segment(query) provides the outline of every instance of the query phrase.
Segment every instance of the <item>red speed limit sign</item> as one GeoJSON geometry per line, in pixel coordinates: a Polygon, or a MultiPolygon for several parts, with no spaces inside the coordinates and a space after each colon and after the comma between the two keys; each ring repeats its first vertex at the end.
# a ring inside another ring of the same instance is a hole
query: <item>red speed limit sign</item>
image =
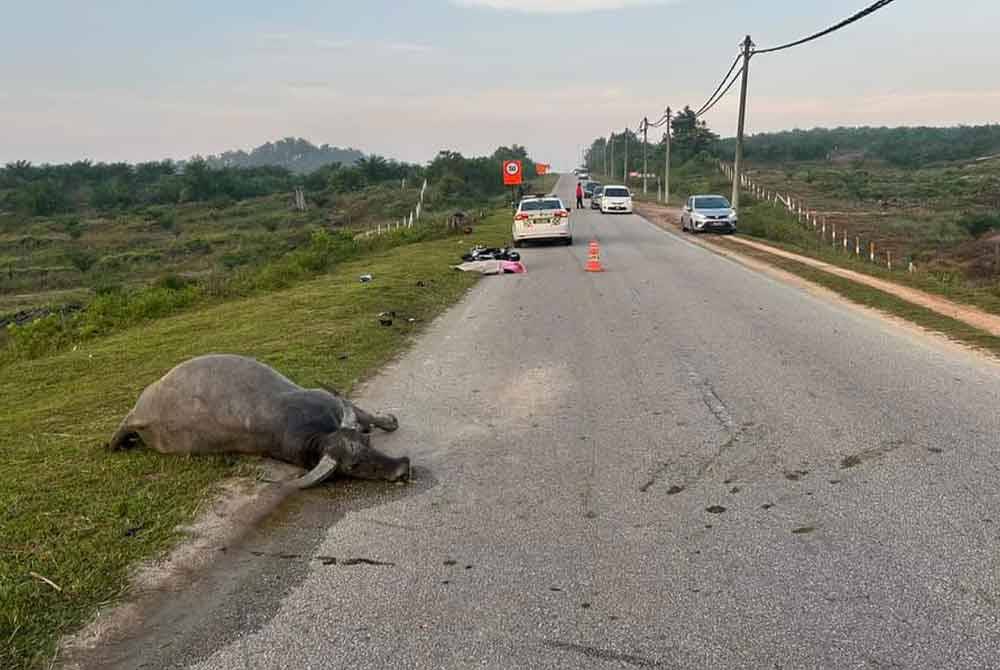
{"type": "Polygon", "coordinates": [[[522,162],[519,160],[508,160],[503,162],[503,179],[504,185],[510,186],[522,184],[522,162]]]}

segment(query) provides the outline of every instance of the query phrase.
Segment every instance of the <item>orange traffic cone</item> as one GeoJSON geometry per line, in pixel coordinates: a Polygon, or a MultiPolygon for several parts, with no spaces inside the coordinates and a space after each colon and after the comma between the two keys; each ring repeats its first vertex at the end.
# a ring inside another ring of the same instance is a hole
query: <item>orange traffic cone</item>
{"type": "Polygon", "coordinates": [[[600,260],[600,250],[598,242],[595,240],[590,241],[588,259],[585,269],[588,272],[603,272],[604,270],[600,260]]]}

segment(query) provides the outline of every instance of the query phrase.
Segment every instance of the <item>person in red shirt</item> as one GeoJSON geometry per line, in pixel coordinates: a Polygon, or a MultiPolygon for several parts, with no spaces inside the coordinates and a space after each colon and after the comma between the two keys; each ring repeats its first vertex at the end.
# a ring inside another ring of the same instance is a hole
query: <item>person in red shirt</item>
{"type": "Polygon", "coordinates": [[[579,181],[576,188],[576,193],[577,209],[583,209],[583,199],[584,193],[582,185],[579,181]]]}

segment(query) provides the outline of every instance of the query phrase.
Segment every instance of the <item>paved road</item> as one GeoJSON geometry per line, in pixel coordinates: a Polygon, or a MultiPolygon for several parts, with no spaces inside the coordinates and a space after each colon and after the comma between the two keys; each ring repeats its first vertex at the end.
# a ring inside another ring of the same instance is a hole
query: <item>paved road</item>
{"type": "MultiPolygon", "coordinates": [[[[109,651],[104,667],[229,669],[242,668],[983,668],[1000,666],[1000,367],[857,310],[763,276],[631,216],[606,217],[587,211],[573,213],[577,245],[527,248],[528,275],[489,278],[365,391],[368,404],[396,409],[404,427],[379,443],[414,457],[419,477],[409,488],[347,483],[307,495],[248,544],[220,553],[219,565],[190,593],[171,596],[170,605],[147,621],[148,637],[109,651]],[[599,238],[608,273],[582,273],[589,238],[599,238]],[[392,564],[342,564],[351,557],[392,564]]],[[[568,202],[573,182],[564,176],[558,188],[568,202]]]]}

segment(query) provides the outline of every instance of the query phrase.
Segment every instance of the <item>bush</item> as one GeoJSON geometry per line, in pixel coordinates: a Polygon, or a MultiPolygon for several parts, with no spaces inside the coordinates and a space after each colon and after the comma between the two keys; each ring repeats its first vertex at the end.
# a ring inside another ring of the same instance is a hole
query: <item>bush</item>
{"type": "Polygon", "coordinates": [[[971,235],[977,237],[993,230],[1000,230],[1000,214],[977,214],[975,215],[966,215],[959,220],[959,225],[971,235]]]}
{"type": "Polygon", "coordinates": [[[67,253],[70,263],[82,273],[86,273],[96,262],[96,258],[93,253],[79,249],[73,249],[67,253]]]}
{"type": "Polygon", "coordinates": [[[283,289],[302,279],[309,274],[308,270],[302,265],[296,252],[264,267],[256,276],[253,281],[254,288],[258,290],[272,290],[283,289]]]}
{"type": "Polygon", "coordinates": [[[78,218],[70,218],[63,221],[62,224],[65,231],[72,239],[76,240],[81,237],[84,229],[78,218]]]}
{"type": "Polygon", "coordinates": [[[176,215],[174,211],[170,210],[157,210],[152,215],[154,220],[160,228],[166,231],[173,231],[176,227],[176,215]]]}
{"type": "Polygon", "coordinates": [[[129,293],[121,291],[108,293],[96,297],[78,317],[79,322],[78,327],[79,335],[85,338],[110,333],[141,322],[166,316],[194,303],[200,294],[200,290],[192,285],[177,289],[155,286],[129,293]]]}
{"type": "Polygon", "coordinates": [[[154,288],[158,288],[172,290],[181,290],[191,285],[193,281],[175,274],[168,274],[156,280],[156,281],[153,285],[154,288]]]}
{"type": "Polygon", "coordinates": [[[7,326],[8,349],[12,355],[25,358],[34,358],[53,350],[67,346],[72,342],[73,336],[72,325],[67,321],[74,321],[57,314],[52,314],[20,326],[13,324],[7,326]]]}

